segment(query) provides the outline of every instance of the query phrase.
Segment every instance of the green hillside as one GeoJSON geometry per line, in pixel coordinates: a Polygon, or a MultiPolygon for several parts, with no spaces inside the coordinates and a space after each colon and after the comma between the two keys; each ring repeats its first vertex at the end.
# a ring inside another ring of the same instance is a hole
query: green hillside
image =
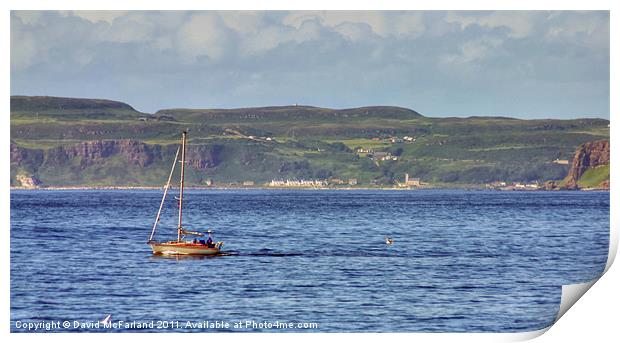
{"type": "Polygon", "coordinates": [[[610,165],[605,165],[607,166],[602,166],[594,168],[587,169],[578,181],[578,186],[581,188],[590,188],[599,186],[602,182],[610,179],[610,165]]]}
{"type": "Polygon", "coordinates": [[[91,119],[101,119],[105,120],[116,119],[135,119],[144,114],[137,111],[133,108],[125,103],[114,101],[98,99],[81,99],[41,96],[30,97],[26,96],[11,96],[11,120],[19,121],[34,122],[39,121],[44,122],[49,120],[58,121],[79,121],[91,119]]]}
{"type": "Polygon", "coordinates": [[[412,110],[398,107],[380,106],[345,109],[330,109],[307,106],[290,106],[232,109],[164,109],[152,114],[138,112],[129,105],[114,101],[44,97],[11,97],[11,185],[20,184],[15,180],[18,173],[35,176],[47,185],[158,185],[163,182],[176,148],[181,130],[189,129],[189,145],[196,157],[188,170],[189,184],[204,184],[209,178],[220,184],[249,180],[261,183],[276,179],[342,179],[357,178],[361,185],[389,185],[402,180],[405,172],[428,183],[447,184],[479,184],[495,181],[526,181],[562,179],[568,171],[568,165],[552,163],[557,159],[571,159],[576,148],[582,143],[609,137],[609,121],[601,119],[553,120],[522,120],[500,117],[428,118],[412,110]],[[94,141],[115,141],[101,145],[83,143],[94,141]],[[389,153],[389,158],[381,160],[382,153],[389,153]]]}

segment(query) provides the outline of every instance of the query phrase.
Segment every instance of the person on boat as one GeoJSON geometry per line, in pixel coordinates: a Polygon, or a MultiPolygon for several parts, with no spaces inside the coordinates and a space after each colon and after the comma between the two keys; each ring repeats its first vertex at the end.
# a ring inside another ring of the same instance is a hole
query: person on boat
{"type": "Polygon", "coordinates": [[[211,237],[212,231],[210,230],[207,231],[208,235],[208,238],[206,243],[207,247],[212,248],[215,246],[212,239],[212,235],[211,237]]]}

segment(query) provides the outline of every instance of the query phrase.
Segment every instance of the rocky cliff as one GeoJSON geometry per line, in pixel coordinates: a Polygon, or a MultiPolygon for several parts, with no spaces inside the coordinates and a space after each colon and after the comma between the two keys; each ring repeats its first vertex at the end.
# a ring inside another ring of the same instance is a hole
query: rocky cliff
{"type": "Polygon", "coordinates": [[[141,167],[147,166],[152,162],[154,154],[159,150],[160,146],[149,146],[134,140],[112,140],[108,141],[88,141],[79,143],[74,145],[57,147],[49,150],[47,157],[47,161],[70,161],[79,159],[79,165],[83,168],[101,162],[105,159],[115,155],[119,155],[128,163],[137,165],[141,167]]]}
{"type": "MultiPolygon", "coordinates": [[[[563,183],[565,189],[579,189],[579,181],[586,171],[593,168],[597,168],[610,165],[610,144],[609,140],[599,140],[582,144],[575,153],[569,172],[563,183]]],[[[609,188],[609,180],[605,180],[596,187],[609,188]]]]}
{"type": "MultiPolygon", "coordinates": [[[[70,173],[76,178],[76,182],[83,182],[82,178],[93,177],[93,173],[98,174],[100,178],[113,178],[119,180],[123,180],[124,168],[128,174],[131,170],[136,174],[144,174],[154,170],[162,173],[168,169],[173,159],[178,145],[167,145],[147,144],[134,140],[96,140],[82,142],[75,144],[59,146],[47,149],[33,149],[19,146],[11,141],[11,154],[12,184],[20,185],[19,175],[26,175],[38,178],[43,185],[53,185],[60,179],[59,174],[64,173],[70,173]],[[105,170],[106,166],[110,167],[110,160],[116,160],[118,168],[113,170],[105,170]]],[[[198,171],[217,166],[221,160],[222,145],[193,145],[188,147],[186,158],[188,167],[198,171]]]]}

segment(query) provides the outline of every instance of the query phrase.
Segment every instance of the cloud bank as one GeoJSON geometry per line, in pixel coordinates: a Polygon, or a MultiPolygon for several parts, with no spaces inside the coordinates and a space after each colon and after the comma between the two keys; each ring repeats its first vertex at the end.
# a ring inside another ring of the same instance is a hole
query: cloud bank
{"type": "Polygon", "coordinates": [[[501,11],[497,12],[393,11],[188,11],[11,11],[11,94],[109,98],[125,101],[143,111],[175,107],[235,107],[291,104],[295,103],[338,108],[371,105],[400,105],[434,116],[508,115],[526,118],[539,117],[563,118],[588,116],[609,117],[609,13],[605,11],[501,11]]]}

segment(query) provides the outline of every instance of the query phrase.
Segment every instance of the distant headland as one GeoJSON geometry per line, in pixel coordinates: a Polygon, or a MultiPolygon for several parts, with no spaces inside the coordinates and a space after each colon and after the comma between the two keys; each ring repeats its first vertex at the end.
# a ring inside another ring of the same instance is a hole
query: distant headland
{"type": "Polygon", "coordinates": [[[523,120],[503,117],[435,118],[427,117],[414,110],[390,106],[374,106],[346,109],[334,109],[297,105],[231,109],[164,109],[151,113],[142,113],[125,103],[109,100],[48,97],[12,96],[11,101],[11,188],[81,189],[158,189],[165,178],[176,149],[179,131],[189,130],[186,183],[190,187],[206,188],[395,189],[441,188],[544,189],[604,189],[609,187],[609,149],[609,120],[595,118],[564,120],[523,120]]]}

